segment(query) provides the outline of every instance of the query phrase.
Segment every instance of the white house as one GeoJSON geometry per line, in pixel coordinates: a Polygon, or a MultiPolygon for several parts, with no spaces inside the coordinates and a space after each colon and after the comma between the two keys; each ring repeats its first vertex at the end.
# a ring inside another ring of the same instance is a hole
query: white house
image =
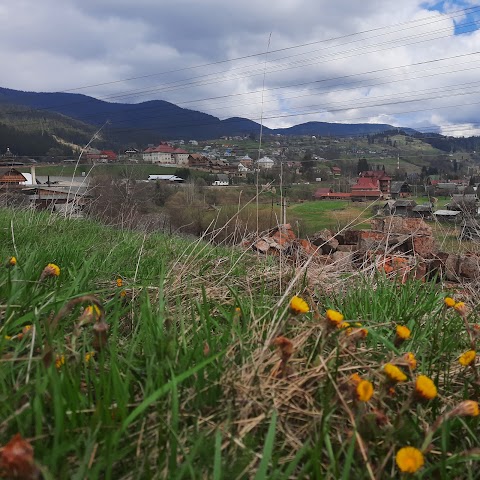
{"type": "Polygon", "coordinates": [[[167,144],[161,144],[155,147],[150,147],[145,150],[142,155],[143,161],[154,164],[175,164],[175,159],[174,155],[175,149],[167,144]]]}
{"type": "Polygon", "coordinates": [[[272,169],[275,163],[273,160],[268,157],[264,156],[257,161],[257,166],[261,169],[272,169]]]}
{"type": "Polygon", "coordinates": [[[178,149],[175,149],[173,154],[174,158],[176,164],[188,166],[189,162],[188,160],[189,154],[190,153],[180,148],[176,148],[178,149]]]}

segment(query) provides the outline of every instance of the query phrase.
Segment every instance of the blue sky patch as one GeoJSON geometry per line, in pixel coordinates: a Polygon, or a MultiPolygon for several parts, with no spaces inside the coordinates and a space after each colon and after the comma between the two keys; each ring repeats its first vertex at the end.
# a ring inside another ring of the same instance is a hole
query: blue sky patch
{"type": "Polygon", "coordinates": [[[449,12],[455,15],[454,21],[455,23],[455,35],[467,34],[475,31],[480,28],[480,2],[473,4],[471,2],[460,0],[443,0],[432,4],[431,2],[423,4],[424,8],[433,11],[437,11],[443,13],[449,12]],[[465,15],[461,15],[460,10],[465,9],[465,15]]]}

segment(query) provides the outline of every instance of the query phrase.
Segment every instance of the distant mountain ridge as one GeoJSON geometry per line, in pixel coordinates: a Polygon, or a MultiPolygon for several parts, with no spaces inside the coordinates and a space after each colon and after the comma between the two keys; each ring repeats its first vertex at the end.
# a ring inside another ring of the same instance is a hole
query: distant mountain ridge
{"type": "MultiPolygon", "coordinates": [[[[258,135],[260,130],[260,124],[247,118],[235,117],[222,120],[212,115],[197,111],[183,108],[164,100],[153,100],[135,104],[110,103],[77,93],[41,93],[20,91],[0,87],[0,105],[21,105],[40,111],[56,112],[96,127],[109,123],[102,132],[103,139],[121,145],[155,143],[162,139],[190,139],[205,140],[218,138],[222,136],[230,136],[251,134],[258,135]]],[[[287,128],[273,129],[263,126],[263,134],[354,136],[379,133],[398,128],[387,124],[348,124],[317,122],[309,122],[287,128]]],[[[401,130],[411,133],[416,131],[402,128],[401,130]]]]}

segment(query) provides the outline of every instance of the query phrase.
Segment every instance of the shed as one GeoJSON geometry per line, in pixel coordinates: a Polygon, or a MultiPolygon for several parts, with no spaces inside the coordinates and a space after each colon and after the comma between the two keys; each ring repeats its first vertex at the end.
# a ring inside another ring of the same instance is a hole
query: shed
{"type": "Polygon", "coordinates": [[[409,184],[405,181],[392,181],[391,183],[390,190],[391,197],[395,199],[407,197],[411,195],[411,189],[409,184]]]}
{"type": "Polygon", "coordinates": [[[27,180],[20,171],[12,167],[0,167],[0,185],[19,185],[27,180]]]}
{"type": "Polygon", "coordinates": [[[461,212],[459,211],[445,210],[438,210],[433,213],[434,218],[440,221],[454,222],[459,221],[457,220],[461,218],[461,212]]]}

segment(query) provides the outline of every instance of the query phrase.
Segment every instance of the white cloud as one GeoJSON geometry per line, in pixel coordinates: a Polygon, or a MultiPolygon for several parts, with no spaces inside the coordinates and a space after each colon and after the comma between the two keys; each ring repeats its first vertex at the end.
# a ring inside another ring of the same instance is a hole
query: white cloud
{"type": "MultiPolygon", "coordinates": [[[[448,14],[426,10],[427,1],[404,0],[400,6],[395,0],[366,0],[362,2],[347,0],[278,0],[274,3],[245,0],[241,2],[178,0],[102,0],[42,0],[16,0],[0,6],[0,60],[2,67],[2,87],[36,91],[59,91],[94,85],[77,92],[121,102],[137,102],[159,98],[224,118],[238,115],[258,120],[262,113],[261,91],[265,82],[263,113],[267,126],[287,126],[308,121],[378,122],[415,127],[436,124],[448,131],[469,132],[475,122],[477,105],[480,101],[480,83],[476,85],[480,54],[437,62],[431,60],[480,52],[480,31],[455,36],[455,22],[448,14]],[[266,68],[264,55],[223,63],[213,63],[264,52],[271,32],[271,41],[266,68]],[[290,48],[301,44],[310,44],[300,48],[290,48]],[[221,96],[225,98],[197,101],[221,96]]],[[[442,10],[456,16],[455,21],[472,22],[472,16],[455,13],[461,8],[457,2],[447,2],[442,10]]],[[[479,5],[477,0],[462,5],[479,5]]]]}

